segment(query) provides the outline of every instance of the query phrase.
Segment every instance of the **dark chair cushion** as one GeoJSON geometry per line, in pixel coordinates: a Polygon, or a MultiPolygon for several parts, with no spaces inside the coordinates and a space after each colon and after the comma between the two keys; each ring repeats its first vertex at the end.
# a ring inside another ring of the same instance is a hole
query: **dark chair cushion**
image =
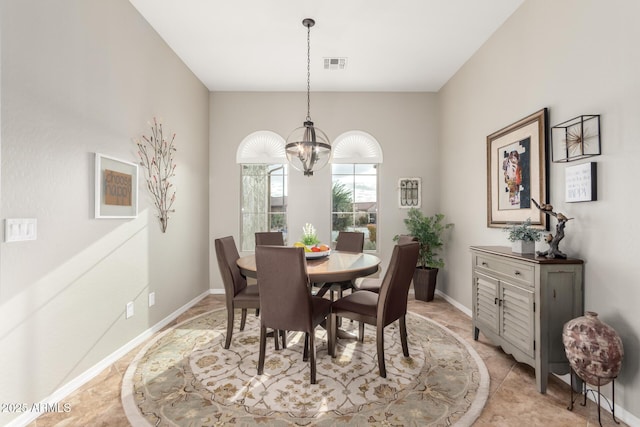
{"type": "Polygon", "coordinates": [[[336,301],[332,305],[332,312],[339,315],[342,313],[355,313],[366,316],[375,317],[377,312],[378,294],[368,291],[358,291],[344,297],[336,301]]]}

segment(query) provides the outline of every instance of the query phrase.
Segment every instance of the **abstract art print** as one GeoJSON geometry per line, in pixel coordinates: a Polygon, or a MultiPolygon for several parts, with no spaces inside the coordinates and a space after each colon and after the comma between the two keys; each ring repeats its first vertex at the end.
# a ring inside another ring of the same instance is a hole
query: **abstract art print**
{"type": "Polygon", "coordinates": [[[515,223],[521,223],[530,218],[534,227],[544,229],[548,228],[546,216],[537,210],[531,203],[531,199],[546,201],[548,192],[546,174],[547,157],[546,153],[547,137],[547,112],[545,108],[489,135],[487,141],[487,227],[506,227],[515,223]]]}

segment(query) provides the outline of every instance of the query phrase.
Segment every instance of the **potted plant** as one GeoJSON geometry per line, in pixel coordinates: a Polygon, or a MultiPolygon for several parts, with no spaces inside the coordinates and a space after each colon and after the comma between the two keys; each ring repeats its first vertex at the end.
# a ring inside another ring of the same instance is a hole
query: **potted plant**
{"type": "MultiPolygon", "coordinates": [[[[439,249],[443,246],[442,235],[445,230],[453,226],[453,224],[443,224],[444,214],[436,214],[432,216],[426,216],[419,210],[415,208],[410,208],[404,221],[410,235],[419,243],[419,250],[418,263],[415,270],[413,280],[416,299],[427,301],[432,301],[434,297],[438,270],[444,266],[444,260],[438,256],[439,249]]],[[[398,240],[400,236],[396,235],[394,241],[398,240]]]]}
{"type": "Polygon", "coordinates": [[[503,230],[508,233],[508,240],[512,242],[512,252],[523,254],[535,254],[535,242],[540,240],[541,231],[531,227],[531,218],[526,218],[528,219],[521,224],[514,224],[510,227],[503,230]]]}

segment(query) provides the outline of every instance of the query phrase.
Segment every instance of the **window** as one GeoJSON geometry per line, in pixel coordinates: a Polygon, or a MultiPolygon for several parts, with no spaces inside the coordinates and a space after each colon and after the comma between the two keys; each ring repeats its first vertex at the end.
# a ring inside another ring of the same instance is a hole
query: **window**
{"type": "Polygon", "coordinates": [[[382,161],[382,153],[379,145],[375,139],[370,135],[360,131],[353,131],[340,135],[334,142],[334,150],[332,166],[332,243],[336,240],[339,231],[360,231],[365,233],[365,250],[375,251],[377,247],[376,243],[378,220],[378,175],[379,165],[382,161]]]}
{"type": "Polygon", "coordinates": [[[239,146],[236,160],[241,166],[241,216],[240,251],[253,251],[255,247],[255,232],[264,231],[282,231],[286,241],[287,229],[287,184],[288,168],[284,149],[285,141],[281,136],[269,131],[261,131],[253,133],[245,138],[239,146]]]}

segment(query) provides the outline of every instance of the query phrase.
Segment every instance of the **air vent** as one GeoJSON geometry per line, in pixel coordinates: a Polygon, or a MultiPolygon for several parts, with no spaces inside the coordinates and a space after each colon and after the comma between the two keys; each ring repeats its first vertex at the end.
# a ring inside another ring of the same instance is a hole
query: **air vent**
{"type": "Polygon", "coordinates": [[[327,70],[344,70],[346,67],[347,62],[347,58],[324,58],[324,69],[327,70]]]}

